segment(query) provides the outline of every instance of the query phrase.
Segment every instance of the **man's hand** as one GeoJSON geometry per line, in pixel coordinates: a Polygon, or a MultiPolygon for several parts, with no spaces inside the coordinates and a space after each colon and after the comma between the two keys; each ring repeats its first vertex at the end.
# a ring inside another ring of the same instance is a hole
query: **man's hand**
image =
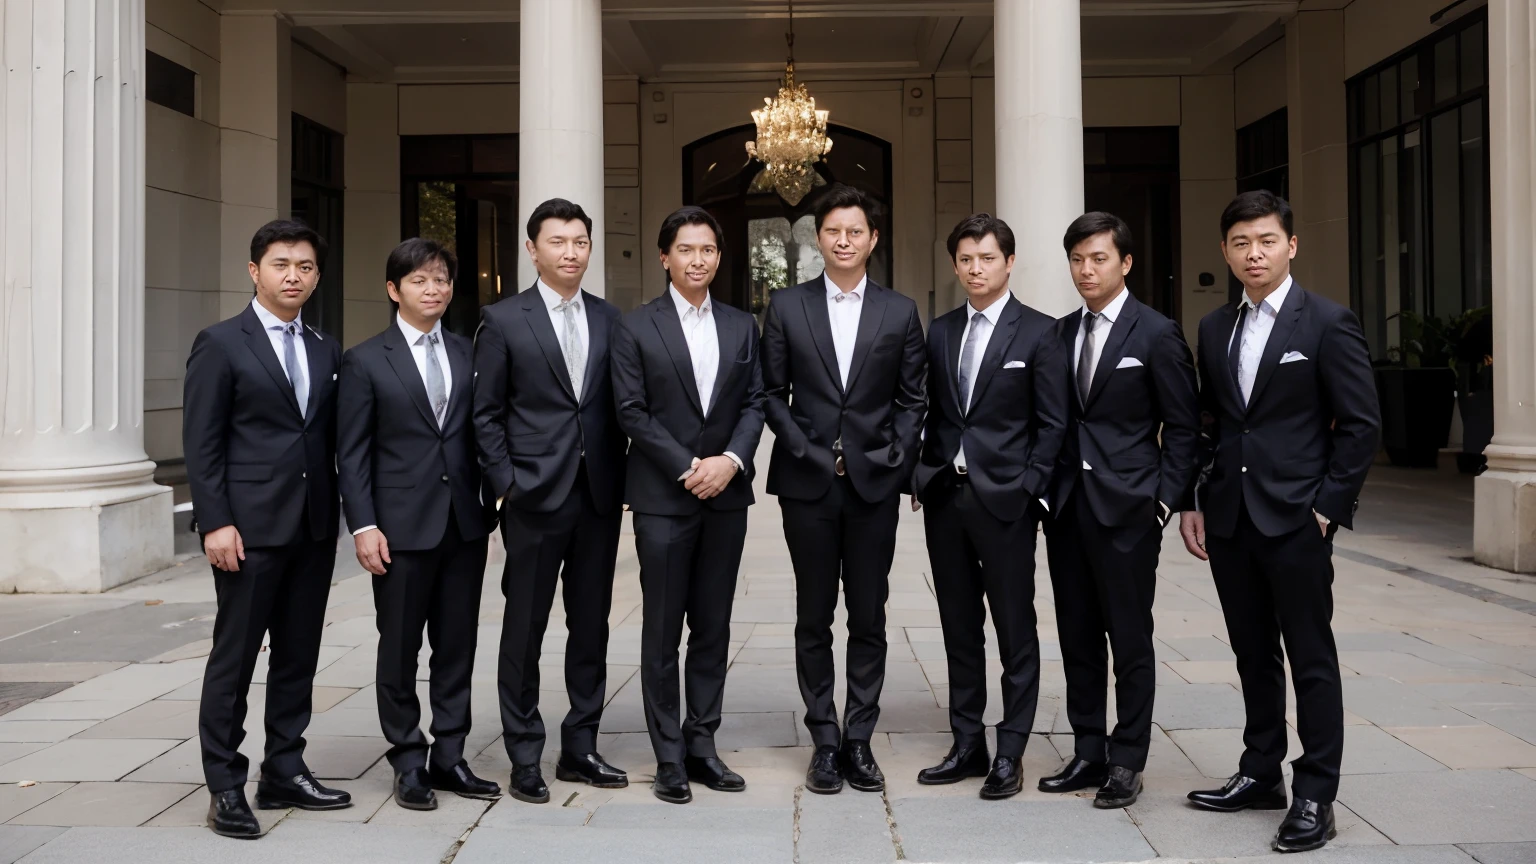
{"type": "Polygon", "coordinates": [[[1210,559],[1205,547],[1206,540],[1204,518],[1203,513],[1198,511],[1182,511],[1180,515],[1180,533],[1187,551],[1199,560],[1206,561],[1210,559]]]}
{"type": "Polygon", "coordinates": [[[922,506],[917,496],[915,495],[910,495],[911,503],[911,508],[913,512],[919,511],[922,506]]]}
{"type": "Polygon", "coordinates": [[[235,525],[228,525],[206,534],[204,538],[204,548],[207,559],[215,567],[223,571],[236,572],[240,569],[239,562],[245,559],[243,541],[235,525]]]}
{"type": "Polygon", "coordinates": [[[386,536],[378,528],[372,528],[355,536],[354,540],[357,560],[364,569],[375,575],[385,575],[386,565],[391,563],[386,536]]]}
{"type": "Polygon", "coordinates": [[[721,455],[699,460],[693,471],[684,482],[685,488],[702,500],[714,497],[722,492],[737,472],[736,464],[727,456],[721,455]]]}
{"type": "Polygon", "coordinates": [[[1314,510],[1314,516],[1325,539],[1328,535],[1328,529],[1331,521],[1326,517],[1314,510]]]}

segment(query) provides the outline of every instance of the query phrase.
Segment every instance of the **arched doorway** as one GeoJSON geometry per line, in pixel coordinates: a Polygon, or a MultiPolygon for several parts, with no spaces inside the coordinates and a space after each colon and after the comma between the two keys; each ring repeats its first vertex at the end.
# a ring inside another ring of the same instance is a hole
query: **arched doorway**
{"type": "Polygon", "coordinates": [[[885,216],[876,227],[881,238],[868,266],[871,280],[889,287],[892,275],[891,188],[891,144],[883,139],[846,127],[829,125],[828,133],[835,145],[824,161],[814,166],[822,182],[794,206],[774,192],[752,192],[749,187],[763,166],[746,155],[745,143],[756,136],[754,125],[745,124],[698,139],[683,148],[683,202],[706,208],[720,221],[725,234],[721,266],[712,293],[720,300],[760,315],[771,292],[817,276],[823,268],[815,240],[813,209],[830,184],[838,181],[863,189],[884,204],[885,216]]]}

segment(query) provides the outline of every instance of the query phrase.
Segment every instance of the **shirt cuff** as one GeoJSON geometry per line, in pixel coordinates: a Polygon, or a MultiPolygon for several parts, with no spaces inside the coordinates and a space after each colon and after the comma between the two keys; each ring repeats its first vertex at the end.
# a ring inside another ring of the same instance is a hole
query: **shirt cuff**
{"type": "Polygon", "coordinates": [[[370,525],[354,530],[351,535],[355,537],[367,531],[377,529],[377,525],[370,525]]]}
{"type": "Polygon", "coordinates": [[[726,451],[722,454],[730,459],[736,466],[738,472],[744,472],[745,470],[743,460],[731,451],[726,451]]]}

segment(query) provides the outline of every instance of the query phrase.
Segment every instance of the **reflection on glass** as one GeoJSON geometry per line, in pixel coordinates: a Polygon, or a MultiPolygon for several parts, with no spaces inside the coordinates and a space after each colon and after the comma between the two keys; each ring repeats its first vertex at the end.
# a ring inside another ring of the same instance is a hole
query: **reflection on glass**
{"type": "Polygon", "coordinates": [[[1434,46],[1434,103],[1438,104],[1457,95],[1457,44],[1455,38],[1446,38],[1434,46]]]}
{"type": "Polygon", "coordinates": [[[1455,315],[1462,311],[1461,257],[1460,158],[1458,111],[1448,111],[1430,119],[1430,190],[1431,248],[1433,283],[1433,302],[1429,312],[1438,316],[1455,315]]]}
{"type": "Polygon", "coordinates": [[[1483,86],[1485,82],[1485,73],[1486,63],[1484,47],[1486,23],[1480,21],[1462,32],[1459,37],[1461,60],[1461,92],[1483,86]]]}
{"type": "Polygon", "coordinates": [[[792,225],[783,217],[750,220],[748,224],[749,267],[752,313],[757,314],[764,310],[771,292],[815,278],[822,272],[824,263],[816,243],[813,215],[806,214],[792,225]]]}
{"type": "Polygon", "coordinates": [[[1471,309],[1488,304],[1491,299],[1491,233],[1488,229],[1487,202],[1484,189],[1484,167],[1483,116],[1482,103],[1479,99],[1461,107],[1462,202],[1465,230],[1464,263],[1464,308],[1471,309]]]}
{"type": "Polygon", "coordinates": [[[418,212],[419,236],[439,242],[457,254],[456,215],[456,191],[454,183],[441,181],[418,183],[418,212]]]}
{"type": "Polygon", "coordinates": [[[1378,355],[1390,346],[1383,344],[1385,335],[1381,330],[1384,286],[1382,273],[1380,224],[1382,212],[1380,181],[1381,173],[1378,144],[1373,142],[1360,148],[1357,158],[1359,201],[1358,223],[1360,243],[1357,265],[1359,269],[1361,313],[1362,320],[1374,322],[1367,330],[1367,339],[1373,355],[1378,355]]]}

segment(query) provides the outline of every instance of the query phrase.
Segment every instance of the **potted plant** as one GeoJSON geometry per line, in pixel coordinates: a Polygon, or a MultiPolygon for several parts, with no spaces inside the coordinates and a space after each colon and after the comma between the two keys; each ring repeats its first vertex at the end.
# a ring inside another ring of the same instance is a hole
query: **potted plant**
{"type": "Polygon", "coordinates": [[[1383,444],[1392,464],[1404,467],[1436,467],[1440,450],[1447,445],[1456,395],[1456,375],[1447,352],[1448,323],[1405,310],[1389,317],[1399,320],[1400,344],[1388,350],[1388,362],[1376,368],[1376,381],[1381,408],[1383,444]]]}
{"type": "Polygon", "coordinates": [[[1486,306],[1470,310],[1452,321],[1447,333],[1449,359],[1457,375],[1457,401],[1463,424],[1462,452],[1457,455],[1458,470],[1468,474],[1478,475],[1487,467],[1483,451],[1490,441],[1493,433],[1493,342],[1491,308],[1486,306]]]}

